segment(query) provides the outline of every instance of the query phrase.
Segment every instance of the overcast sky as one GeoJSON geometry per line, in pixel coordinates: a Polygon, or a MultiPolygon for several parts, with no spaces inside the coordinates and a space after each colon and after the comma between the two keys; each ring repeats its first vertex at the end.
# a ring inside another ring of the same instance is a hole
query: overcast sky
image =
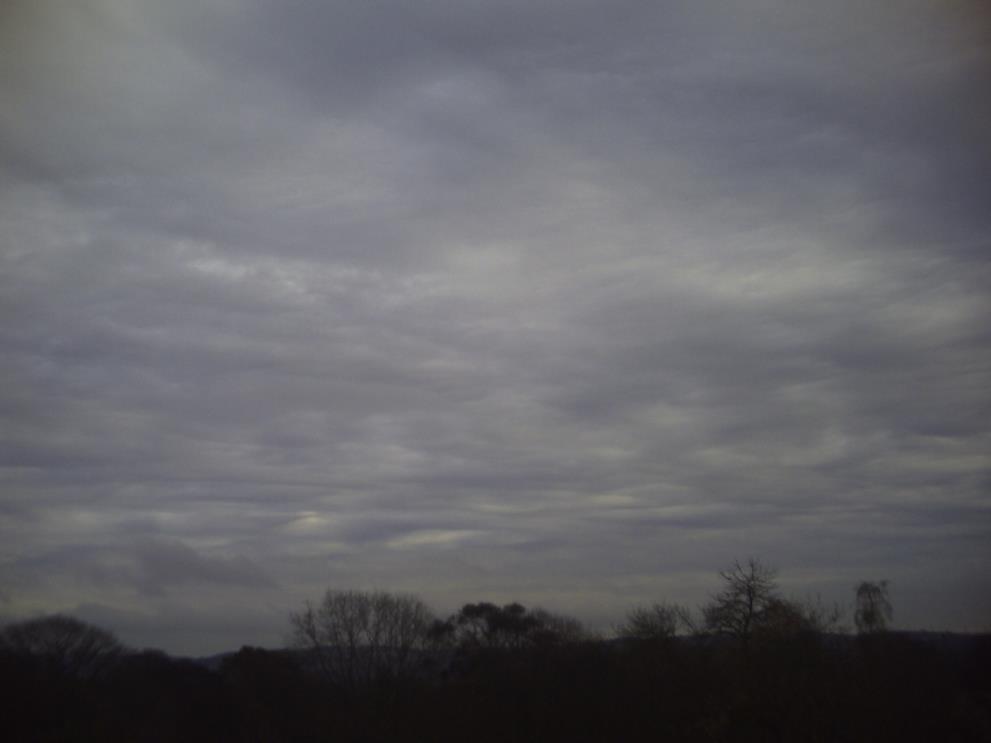
{"type": "Polygon", "coordinates": [[[442,613],[479,599],[542,605],[607,628],[634,604],[661,599],[697,604],[718,587],[715,571],[752,554],[779,568],[784,592],[849,603],[858,580],[890,578],[897,625],[914,628],[991,629],[991,260],[991,13],[981,1],[712,2],[481,0],[243,0],[7,0],[0,11],[0,614],[8,619],[65,610],[114,630],[128,643],[194,654],[283,642],[289,611],[331,586],[415,591],[442,613]]]}

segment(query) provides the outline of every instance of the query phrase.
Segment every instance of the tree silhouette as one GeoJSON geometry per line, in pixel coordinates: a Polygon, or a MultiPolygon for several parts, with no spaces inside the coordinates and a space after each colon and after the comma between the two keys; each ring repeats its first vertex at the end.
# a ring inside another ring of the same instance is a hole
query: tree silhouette
{"type": "Polygon", "coordinates": [[[871,634],[881,632],[885,630],[893,616],[893,609],[888,596],[888,581],[881,580],[876,582],[868,581],[861,582],[856,588],[856,608],[854,619],[858,632],[862,634],[871,634]]]}
{"type": "Polygon", "coordinates": [[[726,634],[747,643],[759,625],[780,607],[781,601],[777,596],[776,571],[764,565],[755,558],[749,558],[745,565],[736,560],[730,569],[718,573],[724,582],[724,586],[703,609],[703,616],[706,629],[717,634],[726,634]]]}
{"type": "Polygon", "coordinates": [[[487,602],[465,604],[456,614],[442,622],[436,622],[431,629],[431,637],[438,643],[452,645],[464,650],[516,650],[539,645],[552,645],[579,641],[586,638],[587,634],[579,621],[538,608],[530,610],[518,602],[500,606],[487,602]]]}
{"type": "Polygon", "coordinates": [[[618,636],[629,640],[648,640],[653,641],[671,639],[682,629],[695,631],[695,623],[689,609],[675,604],[655,603],[651,605],[636,607],[629,612],[624,622],[616,630],[618,636]]]}
{"type": "Polygon", "coordinates": [[[68,678],[88,679],[105,675],[124,652],[124,648],[114,635],[107,631],[67,615],[53,615],[9,625],[0,632],[0,650],[8,654],[27,658],[40,664],[48,672],[68,678]]]}
{"type": "Polygon", "coordinates": [[[307,603],[303,611],[289,615],[293,630],[293,644],[298,648],[311,650],[323,674],[329,679],[346,688],[356,688],[373,682],[401,678],[412,673],[417,651],[425,647],[433,616],[428,607],[416,596],[378,591],[328,590],[318,606],[307,603]]]}

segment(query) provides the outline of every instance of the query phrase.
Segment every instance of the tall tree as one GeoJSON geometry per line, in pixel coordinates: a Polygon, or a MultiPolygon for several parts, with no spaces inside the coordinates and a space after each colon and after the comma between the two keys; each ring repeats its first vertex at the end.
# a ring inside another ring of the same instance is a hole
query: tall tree
{"type": "Polygon", "coordinates": [[[854,618],[858,632],[862,634],[871,634],[885,631],[893,616],[893,609],[889,599],[887,580],[874,581],[862,581],[856,588],[856,608],[854,618]]]}
{"type": "Polygon", "coordinates": [[[431,611],[420,599],[413,595],[388,593],[383,591],[328,590],[319,605],[306,604],[303,611],[289,615],[293,631],[293,643],[297,648],[312,650],[322,672],[331,680],[348,689],[381,680],[400,678],[413,672],[416,660],[416,652],[425,646],[428,630],[434,620],[431,611]]]}
{"type": "Polygon", "coordinates": [[[764,565],[755,558],[749,558],[745,564],[735,561],[732,567],[719,573],[725,585],[703,609],[704,625],[709,631],[734,637],[746,643],[755,631],[780,602],[777,594],[776,571],[764,565]]]}

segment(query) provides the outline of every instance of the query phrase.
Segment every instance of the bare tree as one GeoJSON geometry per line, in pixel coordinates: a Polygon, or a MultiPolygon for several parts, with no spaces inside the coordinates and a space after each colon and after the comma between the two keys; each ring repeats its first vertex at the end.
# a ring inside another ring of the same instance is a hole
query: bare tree
{"type": "Polygon", "coordinates": [[[688,608],[675,604],[655,603],[649,606],[636,607],[628,613],[624,623],[617,627],[616,632],[620,637],[635,640],[662,640],[671,638],[684,630],[695,632],[696,624],[688,608]]]}
{"type": "Polygon", "coordinates": [[[106,673],[125,651],[123,646],[112,633],[69,616],[59,614],[12,624],[0,631],[0,651],[14,655],[24,656],[43,663],[48,671],[65,677],[86,679],[98,677],[106,673]]]}
{"type": "Polygon", "coordinates": [[[885,630],[893,616],[893,609],[888,596],[888,580],[875,581],[862,581],[856,588],[856,607],[854,618],[858,632],[864,634],[871,634],[881,632],[885,630]]]}
{"type": "Polygon", "coordinates": [[[319,605],[306,604],[302,612],[290,614],[293,643],[298,648],[312,650],[322,674],[348,689],[382,680],[401,678],[410,674],[414,669],[418,651],[426,647],[428,631],[434,619],[430,610],[418,597],[406,594],[396,594],[380,591],[328,590],[319,605]]]}
{"type": "Polygon", "coordinates": [[[536,628],[530,636],[534,645],[565,645],[584,642],[596,636],[585,627],[581,621],[570,616],[553,612],[538,607],[530,610],[530,615],[536,623],[536,628]]]}
{"type": "Polygon", "coordinates": [[[737,560],[731,568],[719,573],[725,585],[703,609],[704,625],[709,631],[732,636],[747,643],[757,628],[782,603],[777,594],[776,571],[764,565],[758,559],[751,558],[743,565],[737,560]]]}

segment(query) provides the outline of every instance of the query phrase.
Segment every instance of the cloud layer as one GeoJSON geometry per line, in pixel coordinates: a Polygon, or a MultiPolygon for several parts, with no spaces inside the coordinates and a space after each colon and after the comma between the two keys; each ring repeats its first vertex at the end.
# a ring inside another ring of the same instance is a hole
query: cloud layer
{"type": "Polygon", "coordinates": [[[890,577],[901,625],[978,629],[991,622],[989,554],[989,213],[991,27],[980,3],[765,3],[744,9],[706,2],[125,2],[8,2],[0,20],[0,250],[0,466],[0,609],[10,617],[62,608],[104,621],[136,641],[195,653],[281,640],[287,612],[328,586],[412,589],[443,611],[481,597],[541,604],[606,625],[639,600],[704,600],[718,568],[753,553],[780,567],[784,584],[847,601],[856,579],[890,577]]]}

